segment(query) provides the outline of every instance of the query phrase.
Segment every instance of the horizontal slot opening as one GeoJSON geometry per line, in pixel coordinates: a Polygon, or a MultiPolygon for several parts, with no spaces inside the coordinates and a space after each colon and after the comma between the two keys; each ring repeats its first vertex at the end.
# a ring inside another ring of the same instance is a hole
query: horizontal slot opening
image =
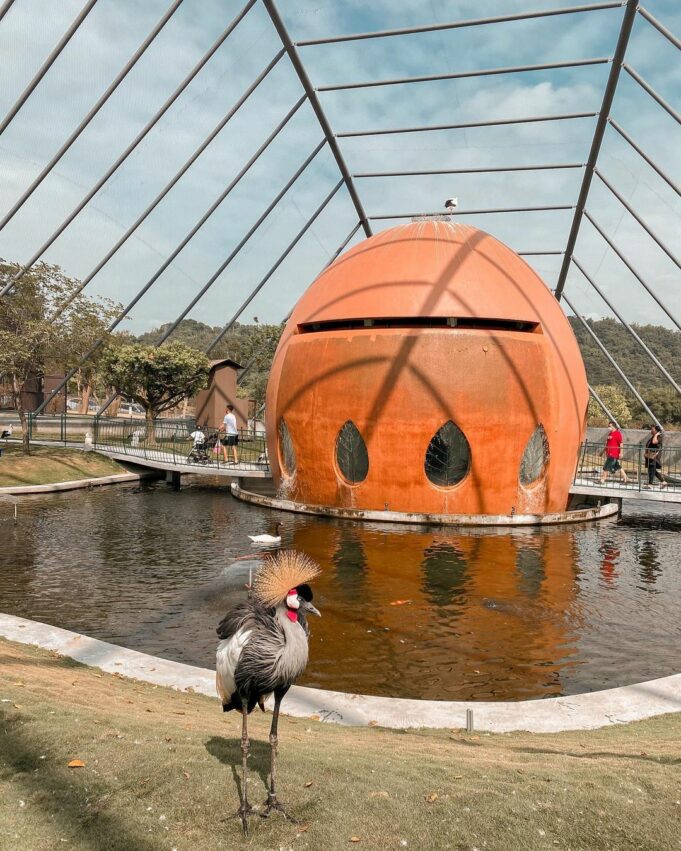
{"type": "Polygon", "coordinates": [[[325,320],[327,321],[302,323],[298,325],[298,332],[302,334],[344,330],[390,329],[415,328],[435,328],[501,330],[529,333],[540,331],[539,323],[529,321],[486,318],[464,317],[402,317],[386,318],[381,318],[325,320]]]}

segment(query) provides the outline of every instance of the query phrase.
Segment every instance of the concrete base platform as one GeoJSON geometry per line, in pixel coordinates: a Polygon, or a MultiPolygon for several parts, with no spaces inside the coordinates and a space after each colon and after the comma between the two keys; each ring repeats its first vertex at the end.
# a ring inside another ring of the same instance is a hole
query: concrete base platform
{"type": "MultiPolygon", "coordinates": [[[[437,701],[392,698],[358,695],[294,686],[283,702],[283,713],[298,717],[312,717],[349,726],[376,725],[394,729],[417,728],[466,728],[466,710],[472,709],[475,729],[480,731],[503,732],[523,730],[533,732],[557,732],[567,730],[591,729],[638,720],[681,710],[681,674],[628,686],[575,696],[513,702],[437,701]]],[[[210,696],[216,696],[214,671],[170,661],[117,646],[53,626],[5,614],[0,614],[0,636],[13,641],[40,646],[107,672],[184,691],[189,689],[210,696]]]]}
{"type": "Polygon", "coordinates": [[[487,526],[508,527],[553,525],[571,523],[590,522],[616,516],[619,512],[619,504],[615,502],[570,511],[540,515],[460,515],[426,514],[318,506],[301,503],[247,490],[241,487],[237,481],[231,484],[232,495],[242,501],[264,507],[291,512],[362,521],[447,526],[487,526]]]}

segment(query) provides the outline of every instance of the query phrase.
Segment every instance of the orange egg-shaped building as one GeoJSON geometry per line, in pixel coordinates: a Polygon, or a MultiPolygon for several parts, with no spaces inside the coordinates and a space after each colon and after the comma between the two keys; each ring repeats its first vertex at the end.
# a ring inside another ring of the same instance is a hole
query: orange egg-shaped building
{"type": "Polygon", "coordinates": [[[267,391],[267,428],[270,463],[280,495],[307,505],[431,514],[507,515],[564,512],[586,418],[588,390],[582,358],[568,321],[549,289],[523,259],[489,234],[467,225],[430,220],[392,228],[366,240],[337,259],[310,286],[293,311],[275,355],[267,391]]]}

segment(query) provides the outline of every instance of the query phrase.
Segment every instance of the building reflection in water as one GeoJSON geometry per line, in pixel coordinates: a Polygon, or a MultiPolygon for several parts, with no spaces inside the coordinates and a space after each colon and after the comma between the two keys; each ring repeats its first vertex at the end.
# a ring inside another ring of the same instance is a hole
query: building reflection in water
{"type": "Polygon", "coordinates": [[[315,583],[323,618],[312,625],[317,642],[312,642],[311,659],[305,683],[327,688],[395,696],[440,699],[513,699],[561,694],[560,673],[574,653],[580,621],[575,574],[576,554],[572,535],[471,530],[465,534],[419,527],[396,529],[366,525],[299,524],[294,531],[292,545],[320,561],[324,573],[315,583]]]}

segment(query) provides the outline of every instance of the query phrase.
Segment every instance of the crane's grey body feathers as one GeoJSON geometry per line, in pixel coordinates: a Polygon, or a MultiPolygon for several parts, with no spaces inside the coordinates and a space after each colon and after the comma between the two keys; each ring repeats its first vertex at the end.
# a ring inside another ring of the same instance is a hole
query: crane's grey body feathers
{"type": "Polygon", "coordinates": [[[249,713],[261,697],[291,685],[304,671],[308,658],[308,625],[303,613],[299,614],[297,622],[290,620],[283,604],[271,610],[254,600],[237,605],[220,623],[217,632],[221,640],[217,652],[216,677],[217,689],[222,701],[224,711],[239,708],[246,702],[249,713]]]}

